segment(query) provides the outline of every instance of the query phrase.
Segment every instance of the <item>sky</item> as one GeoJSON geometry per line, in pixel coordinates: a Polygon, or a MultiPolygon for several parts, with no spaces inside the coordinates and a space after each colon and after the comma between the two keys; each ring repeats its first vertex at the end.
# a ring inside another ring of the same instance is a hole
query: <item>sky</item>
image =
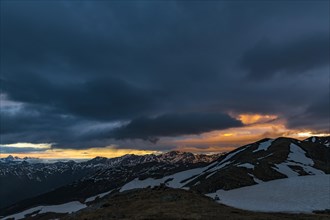
{"type": "Polygon", "coordinates": [[[178,150],[204,153],[223,152],[263,138],[284,136],[302,139],[312,135],[326,135],[330,133],[329,74],[329,1],[121,1],[5,1],[1,2],[1,66],[0,157],[11,155],[50,158],[91,158],[95,156],[115,157],[128,153],[141,154],[178,150]]]}

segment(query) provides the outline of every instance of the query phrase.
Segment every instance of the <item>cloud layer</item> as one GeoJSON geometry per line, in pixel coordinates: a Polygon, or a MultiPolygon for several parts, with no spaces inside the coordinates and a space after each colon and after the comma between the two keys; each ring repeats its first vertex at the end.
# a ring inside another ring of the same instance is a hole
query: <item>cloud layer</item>
{"type": "Polygon", "coordinates": [[[219,130],[232,127],[237,127],[243,124],[239,121],[232,118],[225,114],[186,113],[181,115],[175,114],[162,115],[154,118],[138,118],[133,120],[128,124],[114,130],[113,135],[116,139],[123,139],[127,138],[134,139],[141,139],[148,140],[152,142],[156,142],[158,137],[167,136],[176,136],[194,134],[199,134],[215,130],[219,130]]]}
{"type": "MultiPolygon", "coordinates": [[[[228,114],[250,113],[255,114],[271,114],[287,120],[289,127],[321,131],[326,131],[329,127],[329,42],[329,1],[309,2],[216,2],[103,2],[16,2],[3,1],[1,5],[1,112],[1,143],[6,144],[19,142],[52,143],[59,148],[83,148],[108,146],[126,139],[158,140],[164,137],[179,137],[183,135],[196,134],[243,125],[239,122],[228,114]]],[[[144,144],[137,144],[135,148],[143,148],[144,144]]]]}

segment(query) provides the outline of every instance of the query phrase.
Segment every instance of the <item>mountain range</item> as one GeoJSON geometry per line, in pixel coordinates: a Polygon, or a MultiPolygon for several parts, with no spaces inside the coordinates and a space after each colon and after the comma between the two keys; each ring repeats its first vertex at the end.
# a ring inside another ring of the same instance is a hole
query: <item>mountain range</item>
{"type": "MultiPolygon", "coordinates": [[[[186,169],[192,167],[198,167],[209,163],[218,158],[221,154],[205,155],[196,155],[191,153],[175,151],[170,152],[158,155],[151,154],[139,156],[130,154],[115,158],[111,158],[97,157],[88,161],[82,162],[69,161],[65,162],[45,163],[36,163],[36,161],[42,161],[35,158],[21,158],[10,156],[0,159],[0,181],[1,185],[0,194],[0,208],[17,202],[20,200],[38,195],[67,184],[73,183],[73,185],[80,184],[84,184],[87,182],[106,182],[103,184],[120,184],[127,180],[122,180],[122,176],[126,176],[126,178],[145,175],[150,175],[154,176],[186,169]],[[24,190],[21,189],[24,185],[24,190]]],[[[107,189],[107,185],[100,187],[101,192],[104,187],[107,189]]],[[[99,192],[96,188],[93,192],[97,193],[99,192]]]]}
{"type": "MultiPolygon", "coordinates": [[[[140,156],[130,155],[110,159],[101,157],[97,157],[89,161],[79,162],[33,163],[23,159],[8,157],[0,160],[0,179],[2,187],[0,192],[1,204],[0,216],[6,216],[43,205],[51,206],[65,204],[71,204],[72,200],[78,203],[72,207],[86,208],[103,198],[119,193],[129,192],[133,190],[157,187],[165,187],[185,189],[207,195],[223,190],[227,191],[287,178],[293,178],[301,176],[319,176],[330,174],[329,160],[330,156],[330,137],[311,137],[302,141],[297,139],[280,137],[275,139],[266,138],[246,145],[224,154],[198,155],[187,152],[173,151],[157,155],[152,154],[140,156]]],[[[35,212],[41,214],[41,209],[35,212]]]]}

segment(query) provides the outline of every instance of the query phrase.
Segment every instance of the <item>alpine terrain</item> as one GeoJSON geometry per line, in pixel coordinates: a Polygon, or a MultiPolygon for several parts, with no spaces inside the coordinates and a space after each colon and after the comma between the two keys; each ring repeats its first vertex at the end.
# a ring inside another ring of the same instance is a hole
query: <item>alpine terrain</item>
{"type": "MultiPolygon", "coordinates": [[[[330,168],[329,164],[330,152],[330,137],[313,137],[303,140],[282,137],[275,139],[265,139],[243,146],[225,154],[203,155],[197,155],[185,152],[173,151],[157,155],[152,154],[141,156],[131,155],[110,159],[99,157],[83,162],[76,162],[34,163],[27,159],[11,158],[2,159],[0,163],[1,184],[6,184],[7,190],[1,190],[1,214],[4,219],[47,219],[51,217],[70,219],[131,219],[131,216],[140,216],[135,219],[156,219],[161,218],[159,213],[144,211],[137,215],[133,215],[137,207],[142,207],[141,201],[163,204],[164,209],[173,209],[162,213],[167,213],[172,219],[185,219],[181,214],[174,215],[176,208],[171,205],[181,201],[187,210],[196,210],[188,200],[196,201],[200,199],[200,209],[208,213],[203,217],[192,211],[189,219],[200,219],[215,218],[230,212],[236,213],[232,219],[241,219],[240,213],[244,215],[250,212],[233,209],[218,203],[245,210],[265,212],[309,213],[309,215],[292,215],[288,214],[276,215],[271,218],[265,214],[252,214],[251,219],[265,219],[297,218],[308,219],[316,218],[324,219],[329,217],[330,201],[330,168]],[[27,192],[22,195],[22,185],[27,192]],[[127,206],[122,206],[126,200],[127,206]]],[[[155,207],[151,210],[157,210],[161,207],[155,207]]]]}

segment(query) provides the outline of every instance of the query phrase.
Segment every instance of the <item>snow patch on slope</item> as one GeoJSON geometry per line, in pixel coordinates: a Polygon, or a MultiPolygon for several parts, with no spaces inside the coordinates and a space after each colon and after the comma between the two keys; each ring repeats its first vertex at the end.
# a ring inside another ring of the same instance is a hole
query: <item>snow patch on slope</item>
{"type": "Polygon", "coordinates": [[[88,198],[85,200],[85,203],[94,201],[96,198],[102,198],[107,195],[111,193],[113,190],[110,190],[110,191],[99,194],[88,198]]]}
{"type": "Polygon", "coordinates": [[[181,188],[189,182],[198,177],[198,175],[206,168],[204,167],[200,168],[198,168],[184,171],[167,176],[164,177],[159,179],[149,178],[142,180],[140,180],[137,178],[126,184],[120,189],[120,192],[127,190],[135,189],[140,188],[144,188],[157,186],[163,184],[164,184],[169,187],[174,188],[181,188]],[[187,178],[192,178],[188,180],[190,181],[183,181],[189,179],[187,178]]]}
{"type": "Polygon", "coordinates": [[[298,173],[294,171],[288,166],[290,164],[286,163],[281,163],[283,164],[276,164],[275,167],[276,165],[275,170],[276,170],[280,173],[281,173],[287,176],[288,177],[294,177],[299,175],[298,173]]]}
{"type": "Polygon", "coordinates": [[[233,157],[234,156],[246,149],[246,148],[250,146],[247,146],[243,148],[232,153],[227,154],[227,156],[220,162],[223,163],[227,161],[233,157]]]}
{"type": "Polygon", "coordinates": [[[288,156],[288,160],[291,161],[307,165],[314,165],[314,164],[313,160],[307,157],[306,156],[306,152],[301,148],[297,145],[292,143],[290,145],[290,152],[288,156]]]}
{"type": "Polygon", "coordinates": [[[254,165],[249,163],[246,163],[237,165],[239,167],[243,167],[249,169],[254,169],[254,165]]]}
{"type": "Polygon", "coordinates": [[[261,143],[259,143],[259,145],[257,149],[252,152],[254,153],[262,150],[267,151],[268,149],[271,145],[273,141],[272,139],[265,141],[261,143]]]}
{"type": "Polygon", "coordinates": [[[271,153],[263,157],[258,158],[258,160],[262,160],[273,155],[273,153],[271,153]]]}
{"type": "Polygon", "coordinates": [[[276,180],[271,181],[227,191],[219,190],[216,193],[206,194],[214,199],[217,194],[220,199],[219,202],[227,205],[246,210],[268,212],[282,212],[305,213],[311,213],[315,210],[321,210],[330,209],[330,175],[317,175],[313,176],[302,176],[276,180]]]}
{"type": "Polygon", "coordinates": [[[231,161],[226,161],[228,162],[223,162],[225,163],[221,162],[219,163],[215,166],[210,169],[207,169],[207,173],[212,173],[218,170],[223,168],[228,165],[231,164],[231,161]]]}
{"type": "Polygon", "coordinates": [[[263,181],[257,178],[252,174],[248,173],[248,175],[252,177],[255,183],[259,183],[258,184],[263,182],[263,181]]]}
{"type": "Polygon", "coordinates": [[[218,170],[219,170],[228,165],[231,163],[230,159],[239,153],[245,150],[249,145],[245,147],[244,147],[241,149],[231,153],[227,154],[226,157],[219,162],[215,162],[217,163],[214,167],[214,163],[206,167],[205,168],[204,173],[210,173],[210,174],[218,170]],[[213,168],[210,168],[211,167],[213,168]]]}
{"type": "MultiPolygon", "coordinates": [[[[67,203],[58,205],[42,206],[38,206],[13,215],[8,216],[2,219],[7,219],[11,218],[15,220],[22,219],[24,219],[26,215],[31,214],[35,212],[39,212],[37,214],[48,213],[50,212],[57,213],[70,213],[75,212],[88,206],[77,201],[67,203]]],[[[36,214],[32,214],[35,216],[36,214]]]]}
{"type": "Polygon", "coordinates": [[[292,143],[290,145],[290,153],[289,153],[287,161],[284,162],[280,164],[275,164],[276,168],[275,169],[279,172],[287,176],[288,177],[298,176],[299,174],[290,168],[289,166],[298,166],[302,168],[305,172],[309,174],[314,175],[324,174],[324,172],[313,167],[312,166],[314,165],[314,161],[306,156],[306,152],[301,148],[297,145],[292,143]]]}

